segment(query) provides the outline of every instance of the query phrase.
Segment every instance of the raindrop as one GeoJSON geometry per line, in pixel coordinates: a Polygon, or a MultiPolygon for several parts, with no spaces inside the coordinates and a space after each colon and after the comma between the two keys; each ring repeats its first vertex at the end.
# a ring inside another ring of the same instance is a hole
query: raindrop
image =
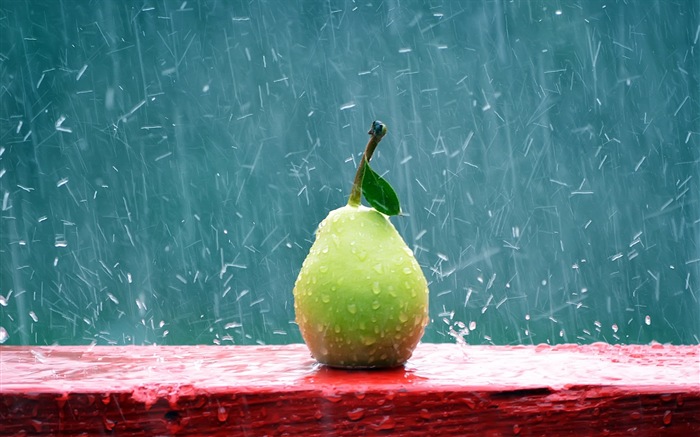
{"type": "Polygon", "coordinates": [[[347,417],[352,421],[356,421],[360,420],[364,416],[364,412],[365,412],[364,408],[356,408],[347,412],[347,417]]]}
{"type": "Polygon", "coordinates": [[[225,407],[221,406],[219,406],[217,412],[217,417],[220,422],[225,422],[228,418],[228,411],[225,407]]]}
{"type": "Polygon", "coordinates": [[[667,426],[671,424],[672,418],[672,413],[670,410],[666,410],[663,416],[663,424],[667,426]]]}
{"type": "Polygon", "coordinates": [[[2,344],[6,342],[9,338],[9,334],[8,333],[4,327],[0,326],[0,344],[2,344]]]}
{"type": "Polygon", "coordinates": [[[115,427],[116,426],[116,422],[105,417],[104,419],[103,417],[103,422],[106,430],[108,431],[112,431],[115,427]]]}
{"type": "Polygon", "coordinates": [[[349,304],[347,307],[349,313],[354,314],[357,312],[357,308],[356,304],[349,304]]]}
{"type": "Polygon", "coordinates": [[[370,346],[376,343],[376,338],[372,337],[364,337],[362,343],[366,346],[370,346]]]}
{"type": "Polygon", "coordinates": [[[35,432],[38,434],[42,432],[42,422],[39,420],[34,419],[30,421],[30,422],[35,432]]]}
{"type": "Polygon", "coordinates": [[[375,425],[375,429],[380,430],[392,430],[396,427],[396,423],[394,419],[390,416],[384,416],[380,422],[375,425]]]}

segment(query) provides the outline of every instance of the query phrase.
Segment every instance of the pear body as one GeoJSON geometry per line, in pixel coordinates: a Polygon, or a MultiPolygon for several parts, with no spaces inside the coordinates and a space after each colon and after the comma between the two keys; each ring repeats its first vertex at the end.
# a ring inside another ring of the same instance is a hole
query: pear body
{"type": "Polygon", "coordinates": [[[362,368],[395,367],[403,364],[409,359],[420,339],[428,322],[428,288],[426,279],[412,252],[386,216],[371,208],[348,205],[332,211],[319,225],[314,242],[297,278],[293,292],[294,296],[296,319],[303,337],[313,356],[319,362],[333,367],[362,368]]]}

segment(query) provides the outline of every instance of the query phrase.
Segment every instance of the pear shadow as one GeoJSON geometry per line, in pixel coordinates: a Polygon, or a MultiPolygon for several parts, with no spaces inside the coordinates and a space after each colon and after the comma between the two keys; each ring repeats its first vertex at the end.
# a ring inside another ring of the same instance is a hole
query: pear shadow
{"type": "Polygon", "coordinates": [[[342,368],[330,366],[319,363],[315,363],[307,374],[302,378],[302,382],[306,384],[312,384],[340,386],[344,384],[369,386],[374,385],[391,386],[389,385],[405,386],[427,381],[429,378],[424,377],[417,375],[410,363],[390,368],[342,368]]]}

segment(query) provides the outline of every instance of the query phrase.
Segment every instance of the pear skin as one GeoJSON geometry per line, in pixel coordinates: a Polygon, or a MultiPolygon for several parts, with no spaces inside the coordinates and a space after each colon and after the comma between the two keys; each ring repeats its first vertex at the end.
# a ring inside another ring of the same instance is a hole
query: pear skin
{"type": "Polygon", "coordinates": [[[428,322],[428,287],[426,279],[412,252],[387,217],[374,209],[358,205],[348,205],[332,211],[319,225],[314,242],[303,264],[293,290],[295,305],[296,319],[303,337],[313,356],[319,362],[333,367],[354,368],[372,368],[401,366],[409,359],[420,339],[428,322]]]}

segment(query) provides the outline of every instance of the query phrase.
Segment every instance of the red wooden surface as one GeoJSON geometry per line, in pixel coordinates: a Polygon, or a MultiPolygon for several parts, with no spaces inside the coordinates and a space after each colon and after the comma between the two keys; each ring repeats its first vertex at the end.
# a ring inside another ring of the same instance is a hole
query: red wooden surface
{"type": "Polygon", "coordinates": [[[314,363],[304,345],[276,346],[116,347],[0,347],[0,433],[4,435],[237,435],[346,436],[369,435],[504,435],[610,435],[700,435],[700,346],[611,346],[606,344],[520,347],[493,347],[421,344],[405,368],[377,371],[348,371],[325,368],[314,363]]]}

